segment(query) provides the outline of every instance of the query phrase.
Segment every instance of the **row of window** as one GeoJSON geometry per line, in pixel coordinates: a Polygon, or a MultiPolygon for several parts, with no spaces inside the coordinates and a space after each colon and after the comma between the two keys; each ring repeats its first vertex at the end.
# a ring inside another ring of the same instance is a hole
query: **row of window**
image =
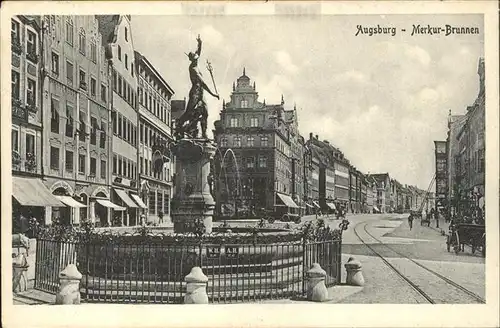
{"type": "MultiPolygon", "coordinates": [[[[37,34],[32,31],[28,30],[27,29],[26,48],[26,53],[31,54],[37,54],[37,34]]],[[[12,43],[15,44],[20,44],[20,25],[18,21],[12,19],[11,22],[11,31],[12,43]]],[[[31,59],[33,57],[27,56],[28,59],[31,59]]]]}
{"type": "MultiPolygon", "coordinates": [[[[268,160],[266,156],[258,156],[258,163],[257,163],[259,168],[267,168],[267,162],[268,160]]],[[[249,168],[256,168],[255,157],[248,157],[246,160],[246,167],[249,168]]]]}
{"type": "Polygon", "coordinates": [[[144,175],[151,176],[157,179],[157,180],[166,181],[170,181],[170,171],[168,167],[160,172],[154,172],[153,169],[153,165],[152,160],[149,160],[141,156],[140,157],[140,173],[144,175]]]}
{"type": "MultiPolygon", "coordinates": [[[[76,126],[74,118],[74,108],[72,103],[66,102],[66,116],[64,134],[68,137],[73,137],[77,129],[80,141],[85,142],[87,134],[86,125],[85,121],[87,116],[83,111],[79,111],[79,124],[77,128],[76,126]]],[[[106,147],[107,127],[107,122],[101,119],[101,124],[99,125],[97,117],[91,115],[90,134],[90,145],[97,145],[97,136],[99,133],[99,147],[103,149],[106,147]]],[[[60,116],[60,104],[58,99],[51,97],[51,132],[58,134],[62,132],[60,128],[61,117],[60,116]]]]}
{"type": "Polygon", "coordinates": [[[149,202],[148,206],[150,215],[168,214],[169,210],[170,197],[169,194],[165,193],[164,192],[160,190],[156,191],[157,190],[153,190],[149,192],[149,202]]]}
{"type": "MultiPolygon", "coordinates": [[[[233,117],[232,116],[229,120],[229,126],[233,128],[240,127],[240,122],[239,118],[233,117]]],[[[250,119],[250,127],[258,127],[259,125],[259,120],[257,117],[253,117],[251,118],[250,119]]]]}
{"type": "MultiPolygon", "coordinates": [[[[74,26],[71,17],[68,17],[66,21],[66,34],[65,39],[68,44],[72,46],[74,45],[74,26]]],[[[86,34],[84,29],[80,28],[79,34],[78,45],[79,52],[84,56],[88,55],[87,54],[87,49],[86,34]]],[[[97,63],[97,48],[96,41],[92,37],[90,44],[90,58],[92,62],[97,63]]],[[[55,17],[51,15],[51,23],[55,25],[55,17]]]]}
{"type": "MultiPolygon", "coordinates": [[[[97,99],[97,81],[95,77],[91,76],[89,80],[90,88],[87,82],[87,75],[84,69],[80,66],[79,73],[78,88],[84,92],[88,93],[92,98],[97,99]]],[[[58,54],[52,51],[51,62],[51,70],[54,75],[58,76],[60,71],[60,59],[58,54]]],[[[72,62],[66,59],[66,80],[69,85],[73,85],[74,79],[74,66],[72,62]]],[[[101,83],[100,90],[100,98],[102,102],[107,103],[107,88],[105,84],[101,83]]]]}
{"type": "MultiPolygon", "coordinates": [[[[60,170],[60,148],[52,146],[50,148],[50,168],[54,170],[60,170]]],[[[66,149],[64,160],[64,167],[66,172],[72,173],[74,169],[74,152],[66,149]]],[[[85,154],[78,154],[78,174],[86,174],[86,167],[87,163],[85,154]]],[[[97,174],[97,158],[93,157],[90,157],[90,171],[89,175],[94,178],[97,174]]],[[[107,171],[107,164],[106,160],[100,159],[100,168],[99,172],[102,179],[106,179],[107,171]]]]}
{"type": "MultiPolygon", "coordinates": [[[[28,154],[33,155],[35,155],[35,135],[28,133],[26,133],[25,138],[25,154],[28,158],[28,154]]],[[[11,134],[11,141],[12,151],[14,151],[19,152],[20,137],[19,130],[13,128],[11,134]]]]}
{"type": "MultiPolygon", "coordinates": [[[[233,139],[233,145],[229,145],[228,140],[227,138],[222,138],[220,141],[221,147],[227,147],[231,146],[236,147],[241,147],[242,145],[241,140],[242,142],[242,137],[236,135],[233,139]]],[[[246,141],[246,146],[249,147],[254,147],[255,145],[255,137],[253,136],[247,136],[246,141]]],[[[269,140],[267,136],[261,136],[260,139],[260,145],[258,145],[262,147],[266,147],[270,144],[268,144],[268,140],[269,140]]]]}
{"type": "Polygon", "coordinates": [[[137,164],[129,159],[125,157],[118,155],[114,154],[113,157],[113,174],[117,176],[123,177],[134,180],[137,179],[137,164]]]}
{"type": "Polygon", "coordinates": [[[156,129],[147,125],[140,123],[139,129],[140,139],[139,139],[141,143],[148,147],[152,147],[155,143],[156,142],[160,142],[158,143],[162,144],[166,142],[166,138],[164,138],[162,133],[161,133],[156,129]]]}
{"type": "MultiPolygon", "coordinates": [[[[129,68],[129,58],[128,54],[124,54],[124,62],[126,70],[130,69],[129,68]]],[[[117,50],[117,56],[120,61],[122,61],[122,50],[120,45],[118,45],[117,50]]],[[[130,67],[131,75],[134,76],[134,70],[133,55],[130,61],[130,67]]],[[[126,31],[125,35],[127,35],[127,29],[125,26],[125,31],[126,31]]]]}
{"type": "MultiPolygon", "coordinates": [[[[27,80],[26,97],[26,101],[28,105],[35,107],[37,102],[37,85],[36,81],[28,77],[27,80]]],[[[12,69],[11,74],[12,99],[21,99],[20,88],[20,73],[12,69]]]]}
{"type": "Polygon", "coordinates": [[[119,73],[114,70],[113,73],[113,90],[124,100],[132,107],[135,108],[136,98],[136,96],[134,88],[127,83],[126,79],[122,77],[119,73]]]}
{"type": "Polygon", "coordinates": [[[137,127],[129,120],[125,117],[119,113],[116,113],[116,116],[113,122],[113,133],[120,138],[134,147],[137,147],[137,127]]]}
{"type": "Polygon", "coordinates": [[[168,102],[164,102],[161,98],[157,98],[151,93],[139,86],[139,103],[142,105],[163,122],[170,126],[170,107],[168,102]]]}

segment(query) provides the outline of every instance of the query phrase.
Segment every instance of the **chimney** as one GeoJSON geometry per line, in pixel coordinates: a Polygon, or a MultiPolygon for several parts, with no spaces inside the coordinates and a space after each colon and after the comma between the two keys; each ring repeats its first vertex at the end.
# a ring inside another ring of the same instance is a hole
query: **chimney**
{"type": "Polygon", "coordinates": [[[316,140],[320,140],[319,139],[318,135],[315,135],[316,140]]]}
{"type": "Polygon", "coordinates": [[[312,131],[309,135],[309,140],[312,140],[313,139],[313,135],[312,131]]]}

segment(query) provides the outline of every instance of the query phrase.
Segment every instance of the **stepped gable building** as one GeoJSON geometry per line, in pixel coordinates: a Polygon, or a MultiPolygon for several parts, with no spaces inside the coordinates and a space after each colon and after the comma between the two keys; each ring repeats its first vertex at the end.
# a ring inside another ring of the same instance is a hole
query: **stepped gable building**
{"type": "Polygon", "coordinates": [[[169,149],[169,145],[173,140],[171,122],[171,101],[174,91],[146,57],[135,50],[135,61],[139,80],[138,95],[139,119],[139,160],[140,172],[139,177],[140,181],[139,185],[141,199],[137,199],[138,204],[147,209],[147,222],[159,223],[159,217],[166,221],[170,219],[170,202],[172,195],[172,183],[173,161],[169,149]]]}
{"type": "Polygon", "coordinates": [[[215,122],[214,138],[218,146],[214,162],[216,184],[214,189],[218,206],[216,210],[219,216],[229,217],[248,216],[263,210],[278,212],[281,216],[288,213],[298,213],[299,207],[293,199],[294,186],[292,140],[298,137],[291,137],[290,126],[294,126],[296,117],[285,113],[283,96],[280,105],[267,105],[265,101],[259,102],[255,84],[251,82],[243,68],[243,75],[239,77],[233,87],[229,102],[223,102],[223,107],[220,113],[220,119],[215,122]]]}
{"type": "Polygon", "coordinates": [[[113,225],[137,225],[142,205],[137,204],[135,200],[138,195],[138,129],[137,92],[138,86],[137,69],[134,58],[135,57],[133,39],[131,31],[131,15],[106,15],[97,17],[106,52],[106,57],[110,66],[112,91],[110,99],[111,103],[111,121],[113,134],[112,141],[112,189],[111,197],[112,203],[120,205],[114,208],[109,204],[113,212],[113,225]]]}
{"type": "Polygon", "coordinates": [[[62,207],[66,206],[60,200],[54,197],[43,181],[42,177],[47,169],[44,148],[42,144],[44,131],[42,107],[43,95],[43,40],[41,31],[42,17],[18,15],[11,18],[11,92],[12,112],[11,139],[12,161],[13,195],[12,200],[13,218],[13,232],[25,232],[27,228],[27,219],[34,217],[38,219],[40,224],[50,224],[52,216],[52,206],[62,207]]]}
{"type": "Polygon", "coordinates": [[[66,224],[78,224],[84,219],[89,219],[98,225],[108,225],[111,220],[110,203],[110,151],[111,147],[110,116],[109,73],[101,36],[95,16],[52,16],[44,16],[46,31],[43,40],[44,75],[43,88],[44,95],[43,102],[43,151],[45,155],[43,162],[46,186],[67,206],[53,208],[53,218],[62,220],[66,224]]]}

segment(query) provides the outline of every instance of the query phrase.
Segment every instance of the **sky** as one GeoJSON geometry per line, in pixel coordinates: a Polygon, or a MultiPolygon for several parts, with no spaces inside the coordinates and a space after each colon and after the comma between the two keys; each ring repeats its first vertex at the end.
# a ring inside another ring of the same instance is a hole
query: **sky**
{"type": "Polygon", "coordinates": [[[190,87],[187,53],[196,49],[196,37],[199,33],[204,44],[199,64],[208,83],[212,87],[210,76],[205,67],[206,59],[212,63],[220,101],[206,94],[209,111],[209,128],[218,119],[223,99],[229,100],[234,80],[241,76],[244,67],[251,80],[255,81],[260,101],[265,99],[267,104],[279,104],[283,93],[286,110],[297,106],[300,133],[307,139],[310,132],[340,148],[353,165],[365,173],[387,172],[403,184],[411,184],[427,190],[435,169],[433,140],[446,140],[448,112],[463,114],[476,98],[479,90],[478,59],[484,54],[483,33],[483,17],[479,15],[410,15],[249,16],[132,16],[132,36],[135,49],[145,55],[175,91],[174,99],[187,98],[190,87]],[[476,35],[410,35],[414,24],[437,26],[477,26],[481,31],[476,35]],[[356,35],[358,25],[365,27],[397,27],[396,35],[356,35]]]}

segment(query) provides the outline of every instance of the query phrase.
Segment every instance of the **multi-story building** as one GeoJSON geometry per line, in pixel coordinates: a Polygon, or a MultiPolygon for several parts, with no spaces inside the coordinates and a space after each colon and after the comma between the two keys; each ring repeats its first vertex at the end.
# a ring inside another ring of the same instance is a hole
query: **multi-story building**
{"type": "Polygon", "coordinates": [[[347,209],[350,198],[349,197],[350,189],[349,162],[344,156],[342,152],[336,151],[334,154],[334,161],[335,183],[335,192],[336,204],[344,205],[347,209]]]}
{"type": "Polygon", "coordinates": [[[380,210],[377,205],[377,183],[375,179],[367,173],[366,177],[367,189],[367,209],[368,213],[375,213],[380,211],[380,210]]]}
{"type": "Polygon", "coordinates": [[[448,153],[447,164],[448,162],[448,196],[449,214],[454,215],[457,209],[459,198],[460,186],[462,177],[457,173],[461,171],[459,165],[461,148],[459,148],[458,139],[458,135],[465,123],[467,118],[467,115],[451,115],[451,109],[450,111],[448,121],[447,145],[448,153]]]}
{"type": "Polygon", "coordinates": [[[121,208],[113,208],[113,218],[114,224],[123,225],[137,225],[141,205],[131,198],[137,199],[138,193],[138,131],[137,92],[138,80],[134,57],[134,48],[131,30],[131,17],[127,15],[96,16],[99,22],[98,27],[102,35],[106,51],[106,57],[110,66],[112,91],[110,99],[111,103],[111,121],[113,129],[112,146],[112,189],[111,198],[113,203],[119,204],[121,208]]]}
{"type": "Polygon", "coordinates": [[[290,128],[291,122],[285,117],[284,100],[278,105],[266,105],[265,101],[259,102],[255,84],[250,84],[250,79],[243,69],[243,75],[239,77],[233,87],[230,101],[223,104],[219,120],[215,122],[214,137],[217,143],[219,151],[215,154],[215,188],[218,207],[216,211],[219,215],[232,217],[251,214],[264,209],[282,214],[289,213],[298,213],[298,206],[292,198],[292,154],[290,136],[290,128]]]}
{"type": "Polygon", "coordinates": [[[484,208],[485,154],[485,84],[484,59],[480,58],[478,65],[479,85],[479,90],[477,98],[472,105],[467,107],[467,111],[464,116],[450,116],[448,124],[449,128],[447,143],[449,151],[448,159],[449,163],[448,181],[453,201],[450,205],[453,210],[460,212],[469,211],[474,207],[484,208]]]}
{"type": "Polygon", "coordinates": [[[364,174],[360,173],[360,196],[361,212],[364,213],[368,213],[367,200],[368,186],[366,177],[364,174]]]}
{"type": "Polygon", "coordinates": [[[447,180],[448,182],[448,149],[446,141],[434,141],[435,145],[435,186],[436,198],[435,209],[443,208],[447,205],[448,191],[447,180]]]}
{"type": "Polygon", "coordinates": [[[44,16],[46,29],[43,38],[43,80],[43,92],[45,96],[42,101],[43,115],[43,153],[48,155],[43,158],[44,183],[67,207],[53,208],[52,217],[62,220],[65,224],[79,224],[82,219],[89,219],[99,225],[109,225],[111,216],[110,208],[118,206],[110,202],[110,176],[109,172],[110,130],[108,66],[102,45],[102,38],[98,28],[98,23],[94,16],[51,16],[44,16]]]}
{"type": "Polygon", "coordinates": [[[11,80],[12,116],[11,136],[13,193],[12,205],[13,209],[13,225],[14,231],[25,232],[26,227],[22,227],[20,217],[30,218],[34,217],[42,224],[50,224],[52,215],[52,206],[65,206],[59,200],[55,198],[43,183],[42,177],[44,173],[44,152],[42,147],[43,133],[42,111],[43,91],[42,79],[43,55],[42,18],[37,16],[28,16],[18,15],[11,18],[11,80]]]}
{"type": "Polygon", "coordinates": [[[390,207],[391,197],[390,199],[391,188],[390,177],[388,173],[382,173],[378,174],[370,174],[376,182],[377,186],[377,202],[376,200],[377,207],[382,213],[386,213],[390,212],[390,207]]]}
{"type": "Polygon", "coordinates": [[[303,156],[304,138],[299,134],[298,127],[297,107],[294,104],[294,109],[284,112],[289,134],[291,155],[290,162],[291,160],[291,196],[292,198],[299,208],[298,214],[303,214],[305,207],[303,198],[304,194],[303,185],[303,156]]]}
{"type": "Polygon", "coordinates": [[[139,118],[139,164],[140,194],[142,198],[138,203],[142,203],[141,206],[147,208],[147,221],[157,223],[160,216],[166,221],[170,219],[170,200],[172,196],[172,182],[173,162],[169,150],[169,145],[172,141],[171,114],[171,101],[174,91],[145,56],[136,51],[135,60],[139,82],[138,96],[139,118]]]}

